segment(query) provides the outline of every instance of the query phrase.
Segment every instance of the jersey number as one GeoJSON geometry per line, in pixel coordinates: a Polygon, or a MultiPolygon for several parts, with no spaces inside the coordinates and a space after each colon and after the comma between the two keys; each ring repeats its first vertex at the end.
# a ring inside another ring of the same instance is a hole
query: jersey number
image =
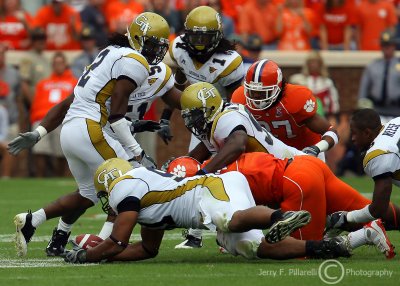
{"type": "MultiPolygon", "coordinates": [[[[137,111],[138,115],[138,119],[142,120],[146,112],[148,104],[148,102],[144,102],[138,106],[137,111]]],[[[134,105],[129,105],[127,109],[128,114],[129,113],[134,111],[133,110],[134,105]]]]}
{"type": "MultiPolygon", "coordinates": [[[[281,121],[272,121],[271,124],[274,129],[277,129],[281,127],[282,126],[285,128],[286,132],[286,137],[289,138],[293,138],[297,136],[294,134],[290,123],[289,120],[283,120],[281,121]]],[[[268,123],[263,121],[260,121],[260,124],[264,126],[267,130],[273,133],[268,123]]],[[[278,137],[277,135],[276,137],[278,137]]]]}
{"type": "Polygon", "coordinates": [[[90,79],[89,72],[93,70],[99,66],[101,64],[105,57],[105,56],[111,51],[107,49],[105,50],[104,50],[98,55],[93,63],[89,66],[87,68],[83,75],[80,78],[79,83],[78,81],[78,86],[84,87],[88,80],[90,79]]]}

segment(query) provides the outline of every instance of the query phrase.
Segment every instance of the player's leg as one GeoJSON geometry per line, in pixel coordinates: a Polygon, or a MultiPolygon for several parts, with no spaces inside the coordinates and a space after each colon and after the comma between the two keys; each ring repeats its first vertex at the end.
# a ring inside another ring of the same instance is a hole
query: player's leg
{"type": "Polygon", "coordinates": [[[293,233],[292,236],[298,239],[305,240],[318,240],[322,239],[325,226],[326,209],[324,186],[324,175],[320,168],[316,165],[314,161],[323,164],[320,160],[309,156],[298,156],[293,161],[285,170],[283,178],[283,200],[280,206],[283,211],[294,211],[307,210],[311,215],[311,222],[293,233]]]}

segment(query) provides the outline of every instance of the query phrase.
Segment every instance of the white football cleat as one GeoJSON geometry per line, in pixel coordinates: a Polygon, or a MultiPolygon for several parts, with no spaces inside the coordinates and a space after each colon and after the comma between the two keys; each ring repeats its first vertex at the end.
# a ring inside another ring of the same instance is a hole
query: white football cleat
{"type": "Polygon", "coordinates": [[[16,251],[17,251],[17,255],[21,257],[26,255],[27,253],[27,245],[30,241],[36,229],[32,224],[32,214],[30,211],[27,213],[21,213],[15,216],[14,221],[15,227],[16,225],[15,243],[16,251]]]}
{"type": "Polygon", "coordinates": [[[380,218],[376,220],[372,221],[365,225],[364,224],[365,234],[366,236],[369,244],[374,245],[379,249],[379,251],[385,255],[387,259],[392,259],[396,254],[394,251],[394,247],[387,236],[386,231],[380,218]]]}

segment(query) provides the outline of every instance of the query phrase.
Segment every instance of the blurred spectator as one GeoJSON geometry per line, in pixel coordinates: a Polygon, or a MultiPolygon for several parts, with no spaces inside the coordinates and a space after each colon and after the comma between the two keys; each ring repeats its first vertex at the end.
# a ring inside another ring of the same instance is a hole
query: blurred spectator
{"type": "Polygon", "coordinates": [[[369,98],[373,103],[375,108],[380,115],[397,116],[400,114],[400,59],[395,57],[396,45],[398,42],[393,31],[387,30],[381,34],[380,43],[383,58],[375,60],[366,67],[361,80],[359,92],[359,98],[369,98]]]}
{"type": "MultiPolygon", "coordinates": [[[[20,79],[17,71],[13,66],[7,65],[5,59],[5,55],[7,50],[6,46],[0,43],[0,96],[2,103],[8,111],[9,118],[9,122],[8,135],[7,141],[9,141],[17,136],[19,132],[19,127],[18,123],[19,115],[18,108],[20,79]]],[[[16,162],[15,157],[13,157],[7,153],[3,155],[3,159],[8,163],[3,165],[2,174],[3,177],[10,177],[12,173],[15,166],[14,163],[16,162]]]]}
{"type": "Polygon", "coordinates": [[[338,114],[340,110],[339,105],[339,99],[338,92],[332,80],[329,76],[328,70],[320,54],[316,51],[311,51],[308,55],[302,69],[301,73],[292,75],[289,80],[289,82],[299,84],[307,87],[313,92],[314,96],[320,99],[322,103],[325,113],[328,119],[333,119],[338,114]]]}
{"type": "Polygon", "coordinates": [[[132,21],[135,17],[144,11],[144,6],[137,1],[133,0],[120,0],[118,1],[113,1],[112,4],[108,3],[105,8],[105,15],[108,25],[109,32],[114,32],[125,33],[127,27],[132,21]]]}
{"type": "Polygon", "coordinates": [[[96,31],[95,35],[97,47],[101,47],[106,46],[108,33],[107,28],[106,19],[104,15],[102,10],[105,0],[89,0],[89,2],[80,13],[81,19],[83,24],[91,27],[95,31],[96,31]]]}
{"type": "Polygon", "coordinates": [[[248,35],[253,34],[258,34],[263,40],[263,44],[265,45],[265,49],[276,49],[276,44],[277,36],[275,32],[276,20],[278,14],[277,7],[272,0],[249,0],[243,7],[242,11],[239,17],[239,29],[244,42],[246,42],[248,35]]]}
{"type": "Polygon", "coordinates": [[[206,0],[186,0],[185,2],[184,0],[184,5],[183,16],[182,14],[183,19],[186,19],[186,17],[189,13],[192,10],[197,7],[205,5],[206,0]]]}
{"type": "Polygon", "coordinates": [[[28,34],[29,28],[32,23],[32,18],[29,13],[25,12],[22,8],[19,0],[4,0],[0,2],[0,38],[3,44],[7,44],[10,49],[23,50],[27,49],[29,46],[29,39],[28,34]]]}
{"type": "Polygon", "coordinates": [[[256,34],[252,34],[247,37],[247,38],[246,42],[242,43],[243,49],[244,49],[241,53],[243,60],[244,69],[247,73],[248,68],[255,62],[259,59],[263,44],[260,36],[256,34]]]}
{"type": "Polygon", "coordinates": [[[242,12],[242,9],[248,0],[220,0],[220,1],[222,8],[223,13],[233,19],[235,27],[235,32],[238,33],[240,32],[238,26],[239,28],[239,16],[242,12]]]}
{"type": "Polygon", "coordinates": [[[356,10],[354,22],[356,26],[358,45],[359,50],[380,50],[380,36],[383,31],[388,29],[394,32],[397,22],[397,18],[395,8],[392,2],[385,0],[363,0],[358,6],[356,10]]]}
{"type": "Polygon", "coordinates": [[[350,45],[352,36],[352,32],[351,21],[354,19],[355,9],[354,3],[352,1],[340,0],[327,0],[324,7],[320,13],[321,18],[320,35],[320,46],[322,50],[350,50],[350,45]]]}
{"type": "Polygon", "coordinates": [[[23,55],[19,65],[19,70],[21,78],[21,94],[26,106],[29,108],[34,94],[34,90],[36,85],[40,80],[49,75],[51,71],[51,67],[50,62],[44,55],[44,51],[46,46],[46,36],[45,31],[41,28],[36,28],[31,31],[30,35],[31,43],[31,48],[28,52],[23,55]]]}
{"type": "Polygon", "coordinates": [[[54,50],[72,50],[80,48],[79,37],[79,32],[81,29],[81,20],[78,12],[62,0],[52,0],[51,4],[46,5],[39,9],[34,21],[34,27],[41,27],[46,31],[47,39],[47,49],[54,50]]]}
{"type": "MultiPolygon", "coordinates": [[[[8,137],[9,122],[8,117],[9,116],[6,107],[4,106],[2,97],[0,97],[0,179],[5,177],[2,170],[4,170],[9,163],[10,156],[7,151],[8,137]]],[[[2,91],[0,89],[0,96],[2,91]]]]}
{"type": "Polygon", "coordinates": [[[208,0],[206,4],[208,6],[209,6],[217,11],[221,15],[223,31],[225,37],[229,37],[234,34],[235,30],[235,28],[233,20],[231,17],[226,15],[222,10],[221,4],[221,0],[208,0]]]}
{"type": "Polygon", "coordinates": [[[176,10],[170,5],[169,1],[161,0],[151,0],[150,2],[152,7],[151,11],[160,15],[165,18],[168,23],[170,27],[170,32],[174,38],[178,35],[182,33],[184,28],[183,23],[182,13],[176,10]]]}
{"type": "Polygon", "coordinates": [[[313,11],[308,8],[303,7],[303,0],[286,0],[285,5],[278,5],[278,16],[276,20],[276,31],[279,36],[278,50],[311,50],[311,39],[313,28],[312,24],[316,17],[313,13],[313,11]]]}
{"type": "Polygon", "coordinates": [[[80,38],[83,51],[73,62],[71,66],[72,71],[74,76],[77,78],[81,76],[86,66],[90,65],[94,60],[98,54],[99,50],[96,45],[95,32],[91,27],[87,26],[82,29],[80,38]]]}
{"type": "MultiPolygon", "coordinates": [[[[32,126],[32,130],[36,129],[44,117],[51,108],[63,100],[71,94],[77,82],[77,78],[73,76],[72,72],[68,67],[65,55],[61,52],[56,52],[53,57],[52,64],[52,74],[48,77],[42,80],[37,84],[34,98],[32,103],[30,117],[32,126]]],[[[43,138],[33,147],[32,152],[35,156],[36,174],[37,177],[44,177],[49,169],[47,166],[47,159],[51,158],[55,158],[55,168],[57,176],[65,176],[68,172],[67,162],[66,161],[63,154],[60,143],[60,137],[61,125],[59,127],[43,138]]]]}

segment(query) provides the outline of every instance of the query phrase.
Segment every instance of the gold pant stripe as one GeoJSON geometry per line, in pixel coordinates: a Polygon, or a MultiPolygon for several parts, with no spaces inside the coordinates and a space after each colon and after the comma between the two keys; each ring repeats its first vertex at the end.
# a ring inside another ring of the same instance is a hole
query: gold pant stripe
{"type": "Polygon", "coordinates": [[[117,155],[114,150],[108,143],[104,137],[100,123],[94,121],[89,119],[86,119],[87,128],[90,139],[94,147],[97,151],[103,158],[105,160],[112,158],[116,158],[118,156],[117,155]]]}

